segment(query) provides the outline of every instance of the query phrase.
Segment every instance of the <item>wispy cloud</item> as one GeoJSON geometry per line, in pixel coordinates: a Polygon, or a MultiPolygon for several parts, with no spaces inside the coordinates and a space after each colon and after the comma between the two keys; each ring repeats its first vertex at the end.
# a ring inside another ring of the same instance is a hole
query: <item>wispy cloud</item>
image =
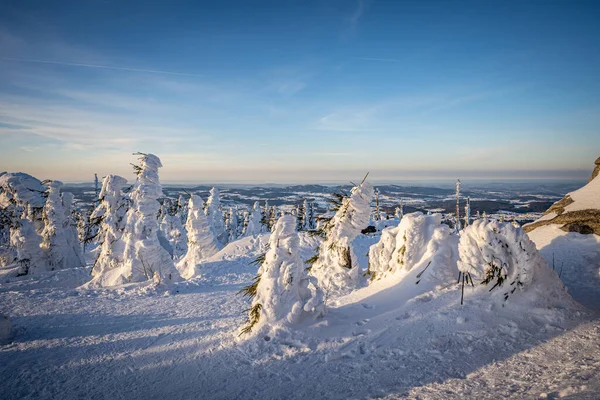
{"type": "Polygon", "coordinates": [[[203,75],[199,74],[188,73],[169,71],[149,69],[144,69],[125,67],[112,66],[106,65],[90,64],[74,62],[45,60],[27,59],[8,57],[0,57],[0,60],[15,62],[29,63],[58,65],[76,67],[90,68],[112,70],[119,71],[134,72],[158,74],[182,76],[195,77],[203,77],[203,75]]]}

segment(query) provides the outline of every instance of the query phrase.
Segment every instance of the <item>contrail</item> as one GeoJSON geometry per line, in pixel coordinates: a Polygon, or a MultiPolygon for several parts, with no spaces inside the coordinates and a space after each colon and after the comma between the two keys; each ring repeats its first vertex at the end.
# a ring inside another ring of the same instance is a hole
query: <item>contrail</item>
{"type": "Polygon", "coordinates": [[[160,74],[171,75],[195,77],[202,77],[202,75],[197,74],[177,72],[157,70],[143,69],[110,66],[104,65],[91,64],[68,62],[64,62],[45,60],[26,59],[6,57],[0,57],[0,60],[22,62],[30,63],[47,64],[70,66],[90,68],[104,69],[121,71],[136,72],[160,74]]]}
{"type": "Polygon", "coordinates": [[[360,57],[359,59],[371,61],[375,61],[394,62],[402,62],[402,60],[394,59],[378,58],[374,58],[360,57]]]}

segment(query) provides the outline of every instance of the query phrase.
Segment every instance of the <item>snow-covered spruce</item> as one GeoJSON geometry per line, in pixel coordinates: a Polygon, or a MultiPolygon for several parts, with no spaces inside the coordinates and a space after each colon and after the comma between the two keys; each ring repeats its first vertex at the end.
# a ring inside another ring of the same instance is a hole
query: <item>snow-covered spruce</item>
{"type": "Polygon", "coordinates": [[[63,185],[61,181],[51,181],[47,184],[48,188],[48,195],[44,209],[44,214],[45,227],[42,235],[43,239],[42,243],[42,247],[46,253],[48,261],[48,265],[51,270],[85,266],[85,264],[80,254],[75,254],[71,249],[68,236],[70,236],[70,223],[60,194],[60,190],[63,185]]]}
{"type": "Polygon", "coordinates": [[[137,282],[155,279],[156,274],[161,281],[166,283],[179,280],[180,276],[169,253],[161,245],[158,234],[159,228],[157,217],[160,206],[158,198],[162,196],[162,189],[159,181],[158,170],[162,165],[159,158],[152,154],[141,154],[139,159],[140,165],[136,167],[137,179],[130,193],[131,207],[127,214],[127,222],[122,239],[125,243],[124,258],[122,266],[113,273],[110,280],[105,280],[106,285],[116,285],[129,282],[137,282]]]}
{"type": "Polygon", "coordinates": [[[261,222],[262,216],[262,212],[258,201],[256,201],[253,206],[253,208],[249,215],[248,219],[248,223],[245,229],[244,236],[251,236],[259,234],[265,231],[264,227],[261,222]]]}
{"type": "Polygon", "coordinates": [[[432,277],[442,281],[456,279],[456,269],[457,259],[456,248],[458,240],[457,236],[453,236],[449,227],[441,223],[442,218],[441,214],[425,215],[419,212],[404,215],[399,225],[395,227],[390,227],[383,230],[379,242],[372,246],[369,251],[369,268],[368,273],[373,281],[389,277],[401,277],[415,268],[426,268],[427,277],[432,277]]]}
{"type": "Polygon", "coordinates": [[[43,229],[42,213],[45,201],[42,195],[46,189],[39,180],[25,173],[10,173],[2,172],[0,176],[0,267],[7,266],[17,262],[23,266],[20,272],[24,274],[29,257],[25,255],[31,253],[23,247],[26,247],[36,253],[35,246],[39,246],[41,239],[39,235],[43,229]],[[36,244],[30,246],[26,242],[30,236],[36,244]],[[31,230],[28,223],[21,220],[27,219],[32,225],[31,230]],[[19,247],[21,252],[19,257],[19,250],[15,245],[19,247]],[[33,232],[33,236],[28,235],[33,232]]]}
{"type": "Polygon", "coordinates": [[[121,241],[126,221],[126,215],[130,201],[122,194],[122,188],[128,182],[125,178],[115,175],[109,174],[103,180],[102,188],[99,195],[100,199],[100,203],[92,213],[91,218],[99,221],[99,226],[98,241],[100,244],[100,251],[92,269],[93,283],[104,287],[103,281],[108,278],[109,283],[111,274],[121,266],[123,262],[124,242],[121,241]]]}
{"type": "Polygon", "coordinates": [[[219,251],[221,246],[217,239],[213,228],[204,212],[204,203],[200,196],[193,194],[189,200],[188,213],[186,225],[188,242],[187,246],[188,249],[186,254],[178,264],[178,268],[182,276],[187,279],[197,275],[196,266],[204,259],[213,255],[219,251]]]}
{"type": "Polygon", "coordinates": [[[205,214],[207,215],[219,242],[223,245],[227,244],[228,240],[228,233],[226,232],[223,212],[222,212],[221,208],[220,199],[220,194],[219,190],[214,186],[210,191],[210,195],[207,201],[205,209],[205,214]]]}
{"type": "Polygon", "coordinates": [[[85,266],[85,261],[79,237],[77,226],[77,213],[75,209],[74,195],[69,192],[64,192],[62,195],[62,201],[65,214],[66,225],[65,226],[65,233],[67,244],[67,251],[66,258],[69,260],[73,260],[73,265],[85,266]]]}
{"type": "Polygon", "coordinates": [[[296,230],[296,218],[290,214],[280,217],[273,228],[269,243],[269,249],[266,254],[253,284],[243,289],[242,293],[252,298],[252,303],[249,311],[247,324],[241,329],[241,334],[251,333],[256,334],[264,329],[268,329],[272,332],[282,329],[300,321],[304,316],[320,317],[324,314],[323,293],[319,288],[314,277],[308,276],[304,263],[299,256],[299,240],[296,230]]]}
{"type": "Polygon", "coordinates": [[[517,291],[527,291],[534,282],[538,284],[539,296],[546,298],[559,297],[563,290],[557,275],[549,267],[525,232],[508,222],[501,222],[493,220],[481,219],[475,221],[463,231],[460,238],[458,267],[462,274],[465,283],[472,283],[476,291],[489,292],[491,296],[506,300],[517,291]]]}
{"type": "Polygon", "coordinates": [[[324,291],[327,297],[345,294],[359,286],[360,282],[360,268],[351,244],[354,239],[368,226],[371,212],[370,202],[373,196],[373,188],[369,182],[364,181],[359,185],[354,187],[348,196],[339,195],[339,201],[334,206],[335,215],[323,224],[321,231],[325,238],[312,262],[310,273],[318,279],[319,285],[324,291]]]}

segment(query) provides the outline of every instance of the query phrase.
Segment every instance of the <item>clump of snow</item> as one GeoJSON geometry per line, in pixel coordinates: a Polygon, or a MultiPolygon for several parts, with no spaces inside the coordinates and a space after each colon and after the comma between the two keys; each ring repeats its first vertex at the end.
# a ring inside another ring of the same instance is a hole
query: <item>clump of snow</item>
{"type": "Polygon", "coordinates": [[[457,258],[456,249],[457,237],[451,234],[451,230],[448,226],[441,223],[442,218],[441,214],[425,215],[419,212],[404,215],[398,226],[384,229],[379,242],[371,247],[369,251],[369,272],[372,280],[382,279],[388,276],[401,277],[414,268],[427,268],[429,277],[434,272],[441,280],[455,275],[457,258]]]}
{"type": "Polygon", "coordinates": [[[344,294],[359,286],[361,276],[357,257],[351,245],[352,241],[368,226],[371,213],[370,203],[373,196],[373,188],[369,182],[364,181],[360,185],[356,186],[351,190],[350,195],[343,198],[339,207],[332,219],[327,222],[323,228],[326,238],[319,249],[318,258],[311,268],[311,275],[315,276],[319,282],[320,287],[324,290],[328,297],[344,294]]]}
{"type": "Polygon", "coordinates": [[[459,251],[460,259],[458,263],[459,270],[473,281],[474,291],[489,292],[491,296],[502,298],[506,300],[517,291],[527,291],[534,284],[540,299],[548,299],[562,297],[564,290],[557,275],[549,267],[525,232],[509,223],[492,220],[483,219],[475,221],[462,232],[459,245],[459,251]]]}
{"type": "Polygon", "coordinates": [[[0,344],[5,344],[9,343],[12,339],[13,338],[12,325],[11,323],[6,316],[0,314],[0,344]]]}
{"type": "Polygon", "coordinates": [[[270,331],[276,331],[298,322],[305,316],[309,315],[316,317],[323,315],[324,311],[323,298],[323,292],[317,287],[316,278],[308,276],[304,263],[299,256],[299,239],[296,230],[296,217],[289,215],[285,215],[279,218],[273,229],[269,243],[269,249],[261,266],[258,271],[255,283],[245,289],[247,294],[253,298],[249,313],[248,324],[241,333],[260,332],[264,326],[268,326],[270,331]]]}
{"type": "Polygon", "coordinates": [[[137,179],[130,194],[132,205],[127,214],[127,221],[122,239],[125,243],[125,247],[122,266],[116,270],[111,271],[111,279],[106,279],[105,283],[111,286],[129,282],[139,282],[153,279],[155,272],[157,272],[161,280],[166,283],[179,280],[180,276],[169,253],[164,249],[159,240],[159,225],[156,217],[161,206],[157,199],[162,196],[162,190],[159,179],[158,170],[162,165],[158,157],[151,154],[142,154],[140,160],[137,179]]]}
{"type": "Polygon", "coordinates": [[[205,259],[214,255],[220,250],[221,246],[217,239],[213,228],[203,210],[204,206],[202,198],[195,194],[190,197],[188,208],[189,208],[186,225],[188,242],[187,245],[187,252],[178,264],[178,268],[182,276],[187,279],[197,275],[196,266],[205,259]]]}

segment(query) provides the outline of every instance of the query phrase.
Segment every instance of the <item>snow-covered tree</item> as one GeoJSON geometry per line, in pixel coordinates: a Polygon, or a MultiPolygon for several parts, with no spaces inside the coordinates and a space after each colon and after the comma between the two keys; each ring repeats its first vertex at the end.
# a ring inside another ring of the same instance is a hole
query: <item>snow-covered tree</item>
{"type": "Polygon", "coordinates": [[[219,190],[214,186],[210,191],[210,195],[206,203],[205,212],[211,223],[218,240],[223,245],[227,244],[228,240],[228,234],[225,228],[224,218],[223,213],[221,209],[220,198],[220,194],[219,190]]]}
{"type": "Polygon", "coordinates": [[[49,181],[47,185],[48,189],[48,195],[44,209],[43,215],[45,226],[42,235],[42,247],[46,254],[48,259],[48,264],[51,270],[78,267],[85,265],[81,257],[73,256],[68,238],[69,234],[68,228],[70,223],[67,217],[61,196],[60,191],[63,185],[61,181],[49,181]]]}
{"type": "Polygon", "coordinates": [[[314,202],[310,202],[309,204],[308,213],[308,229],[306,230],[313,230],[317,229],[317,223],[316,219],[317,217],[314,202]]]}
{"type": "Polygon", "coordinates": [[[121,239],[125,228],[127,212],[129,207],[129,199],[122,194],[122,188],[128,182],[125,178],[115,175],[110,174],[103,178],[102,188],[99,194],[100,201],[99,205],[95,208],[92,214],[92,218],[100,221],[98,237],[98,241],[100,244],[100,250],[94,264],[92,271],[92,278],[102,286],[102,281],[107,278],[110,282],[111,275],[120,268],[123,262],[123,256],[125,244],[121,239]]]}
{"type": "Polygon", "coordinates": [[[360,282],[360,270],[357,259],[350,243],[368,226],[371,213],[370,203],[373,195],[373,189],[369,182],[364,181],[360,185],[354,187],[348,195],[338,194],[331,211],[336,212],[331,218],[326,220],[319,232],[326,238],[319,248],[318,253],[311,260],[311,274],[317,278],[320,286],[328,296],[347,293],[358,286],[360,282]]]}
{"type": "Polygon", "coordinates": [[[457,242],[456,235],[452,239],[450,227],[442,223],[441,214],[425,215],[419,212],[404,215],[399,225],[395,227],[389,227],[383,230],[379,242],[372,246],[369,251],[369,269],[367,273],[373,281],[391,276],[401,277],[415,268],[425,267],[428,262],[436,264],[433,268],[428,268],[430,273],[435,270],[435,274],[454,274],[456,269],[446,268],[446,271],[438,272],[439,266],[444,266],[456,265],[452,243],[456,246],[457,242]]]}
{"type": "Polygon", "coordinates": [[[278,219],[278,214],[277,209],[275,206],[271,206],[269,210],[269,229],[271,232],[273,228],[278,219]]]}
{"type": "Polygon", "coordinates": [[[461,182],[459,178],[456,183],[456,189],[455,193],[456,199],[456,206],[455,225],[455,229],[457,232],[460,231],[461,227],[460,218],[460,188],[461,182]]]}
{"type": "Polygon", "coordinates": [[[249,312],[246,326],[241,330],[242,334],[251,332],[255,334],[261,331],[263,327],[267,329],[278,330],[300,321],[304,317],[308,316],[317,317],[323,315],[324,311],[323,293],[319,288],[314,277],[308,276],[304,263],[299,256],[299,240],[295,229],[297,220],[291,215],[284,215],[277,220],[270,237],[269,248],[253,284],[243,289],[242,293],[251,298],[252,302],[249,312]]]}
{"type": "Polygon", "coordinates": [[[258,201],[256,201],[253,206],[253,210],[249,213],[248,222],[244,234],[247,236],[251,236],[259,234],[265,231],[263,224],[261,223],[262,217],[262,212],[258,201]]]}
{"type": "Polygon", "coordinates": [[[62,200],[65,216],[66,223],[64,228],[65,230],[65,235],[67,243],[67,252],[66,256],[67,260],[72,260],[71,262],[72,266],[83,266],[86,264],[79,238],[77,227],[77,212],[75,209],[74,195],[69,192],[64,192],[62,195],[62,200]]]}
{"type": "Polygon", "coordinates": [[[112,280],[112,284],[118,284],[128,282],[136,282],[154,279],[156,273],[161,282],[177,281],[180,277],[178,272],[175,268],[170,254],[164,249],[159,240],[159,227],[157,216],[160,206],[158,200],[162,195],[162,189],[159,179],[158,170],[162,165],[159,158],[152,154],[139,154],[140,165],[134,167],[137,174],[137,179],[130,193],[131,207],[128,212],[125,230],[122,238],[125,242],[124,259],[119,276],[112,280]]]}
{"type": "Polygon", "coordinates": [[[510,224],[492,220],[481,219],[475,221],[463,231],[460,237],[459,250],[460,259],[458,267],[462,274],[463,289],[465,284],[473,284],[474,290],[489,293],[493,296],[507,300],[515,291],[527,289],[532,282],[537,271],[541,269],[548,269],[547,265],[534,244],[523,230],[510,224]]]}
{"type": "Polygon", "coordinates": [[[239,236],[240,224],[238,218],[237,209],[231,207],[227,213],[226,222],[226,230],[229,236],[228,242],[232,242],[236,240],[239,236]]]}
{"type": "Polygon", "coordinates": [[[187,220],[188,210],[188,203],[182,193],[178,198],[177,205],[177,215],[178,215],[180,219],[182,224],[185,225],[187,220]]]}
{"type": "Polygon", "coordinates": [[[221,245],[217,239],[213,228],[204,212],[204,203],[200,196],[195,194],[191,196],[188,205],[188,215],[186,223],[188,241],[187,245],[188,249],[186,254],[178,264],[178,268],[184,278],[189,279],[197,274],[196,267],[204,259],[210,257],[216,253],[221,249],[221,245]]]}
{"type": "Polygon", "coordinates": [[[379,191],[376,187],[374,192],[375,194],[375,202],[374,219],[375,221],[379,221],[382,219],[381,216],[380,206],[379,199],[379,191]]]}
{"type": "Polygon", "coordinates": [[[467,197],[467,199],[465,207],[465,226],[471,225],[470,224],[471,220],[471,214],[470,197],[467,197]]]}

